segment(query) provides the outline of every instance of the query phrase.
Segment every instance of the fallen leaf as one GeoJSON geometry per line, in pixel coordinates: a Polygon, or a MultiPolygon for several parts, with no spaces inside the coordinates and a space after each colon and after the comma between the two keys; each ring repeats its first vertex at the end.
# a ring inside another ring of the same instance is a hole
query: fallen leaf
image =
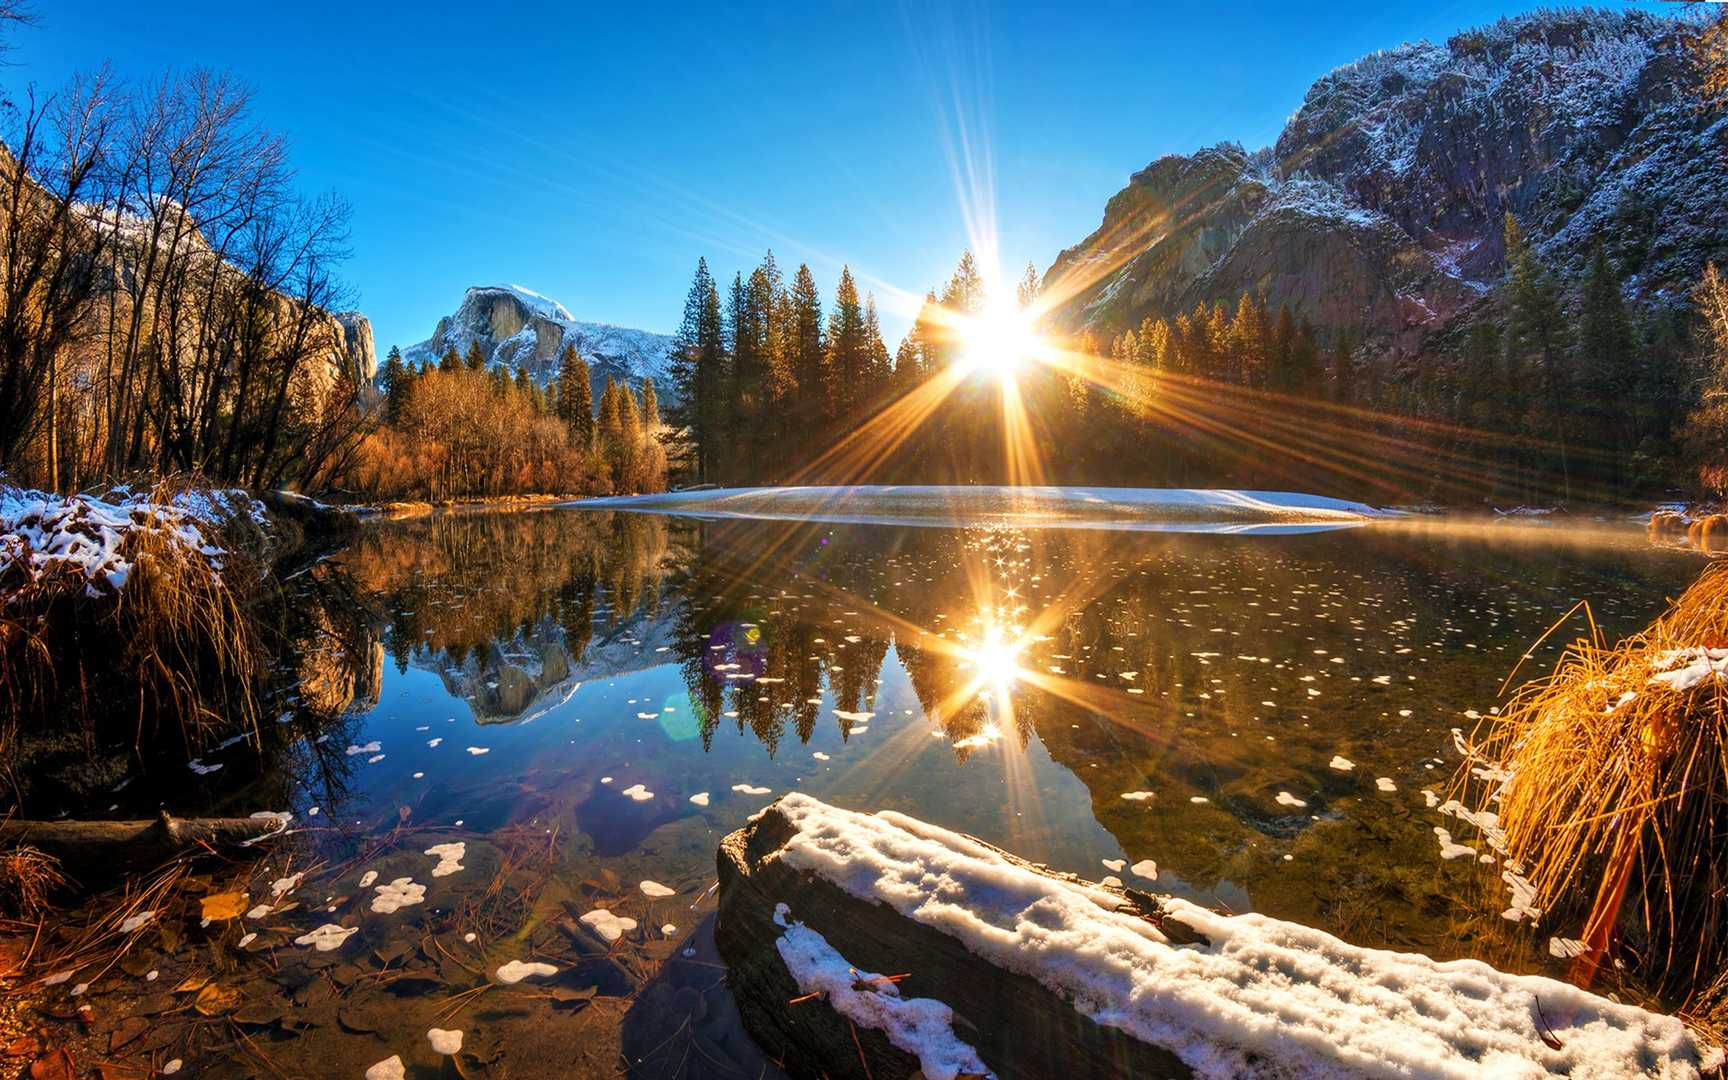
{"type": "Polygon", "coordinates": [[[46,1056],[35,1061],[30,1068],[30,1080],[75,1080],[76,1070],[69,1052],[62,1046],[52,1051],[46,1056]]]}
{"type": "Polygon", "coordinates": [[[245,892],[231,891],[207,896],[201,899],[202,918],[212,921],[227,921],[237,918],[248,909],[248,897],[245,892]]]}
{"type": "Polygon", "coordinates": [[[112,1053],[145,1033],[151,1025],[151,1021],[142,1016],[131,1016],[121,1020],[109,1034],[109,1052],[112,1053]]]}
{"type": "Polygon", "coordinates": [[[201,990],[209,981],[209,975],[194,975],[189,976],[172,989],[177,993],[185,993],[201,990]]]}
{"type": "Polygon", "coordinates": [[[242,997],[240,991],[234,988],[214,983],[210,983],[200,990],[194,1002],[196,1011],[205,1016],[218,1016],[232,1011],[241,1003],[242,997]]]}
{"type": "Polygon", "coordinates": [[[7,1045],[2,1052],[8,1056],[32,1056],[40,1053],[42,1046],[40,1039],[34,1036],[25,1035],[17,1038],[7,1045]]]}
{"type": "Polygon", "coordinates": [[[98,1065],[98,1074],[99,1080],[146,1080],[149,1075],[148,1071],[138,1067],[113,1063],[103,1063],[98,1065]]]}

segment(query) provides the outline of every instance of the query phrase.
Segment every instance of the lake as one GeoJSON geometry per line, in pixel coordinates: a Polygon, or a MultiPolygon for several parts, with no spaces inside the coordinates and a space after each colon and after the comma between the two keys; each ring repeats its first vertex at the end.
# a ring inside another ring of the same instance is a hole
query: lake
{"type": "Polygon", "coordinates": [[[355,1075],[393,1053],[433,1077],[427,1028],[463,1029],[465,1070],[526,1075],[613,1073],[627,1060],[640,1076],[758,1076],[766,1065],[731,1017],[707,927],[717,841],[781,793],[795,789],[852,809],[896,809],[971,834],[1062,871],[1316,925],[1357,944],[1484,958],[1512,970],[1557,972],[1547,940],[1577,927],[1519,927],[1500,917],[1507,891],[1470,826],[1439,813],[1461,758],[1455,744],[1494,710],[1507,675],[1541,673],[1590,616],[1609,637],[1641,629],[1701,568],[1696,557],[1650,546],[1641,528],[1607,521],[1461,522],[1421,518],[1330,530],[1244,534],[693,519],[659,514],[559,508],[512,512],[455,512],[375,525],[290,578],[296,615],[262,749],[245,740],[201,759],[204,772],[174,778],[167,805],[177,813],[291,810],[305,843],[237,882],[217,874],[175,886],[194,895],[243,888],[255,915],[176,930],[91,987],[117,1018],[185,968],[238,991],[231,1009],[255,1045],[184,1031],[173,1053],[202,1055],[203,1075],[252,1075],[262,1057],[288,1075],[355,1075]],[[513,960],[550,962],[559,972],[501,988],[491,972],[513,960]],[[325,923],[356,934],[328,951],[294,942],[325,923]],[[609,945],[591,913],[600,909],[636,923],[609,945]],[[1473,852],[1443,860],[1437,827],[1473,852]]]}

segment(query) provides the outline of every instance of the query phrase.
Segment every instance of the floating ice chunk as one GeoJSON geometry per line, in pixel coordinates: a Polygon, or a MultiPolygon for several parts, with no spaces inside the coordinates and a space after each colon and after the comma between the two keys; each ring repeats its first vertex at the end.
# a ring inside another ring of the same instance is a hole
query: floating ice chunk
{"type": "Polygon", "coordinates": [[[1455,843],[1449,831],[1443,827],[1436,826],[1433,830],[1439,841],[1441,858],[1448,861],[1457,858],[1467,856],[1474,857],[1477,853],[1475,848],[1455,843]]]}
{"type": "Polygon", "coordinates": [[[812,755],[813,758],[820,761],[826,761],[830,760],[830,755],[821,751],[815,751],[812,755]]]}
{"type": "Polygon", "coordinates": [[[268,904],[259,904],[254,907],[245,913],[246,918],[254,921],[263,919],[272,913],[273,907],[268,904]]]}
{"type": "Polygon", "coordinates": [[[194,759],[188,762],[188,767],[194,772],[199,775],[207,775],[219,770],[223,767],[223,763],[218,763],[210,765],[206,765],[197,759],[194,759]]]}
{"type": "Polygon", "coordinates": [[[1295,796],[1291,792],[1281,790],[1277,794],[1275,801],[1281,805],[1297,808],[1304,808],[1308,806],[1308,802],[1295,796]]]}
{"type": "Polygon", "coordinates": [[[1354,770],[1356,764],[1341,755],[1335,755],[1329,763],[1329,767],[1335,770],[1348,772],[1354,770]]]}
{"type": "Polygon", "coordinates": [[[295,939],[295,943],[302,946],[311,946],[320,952],[331,951],[339,947],[353,934],[357,932],[357,928],[345,928],[336,924],[325,924],[317,929],[295,939]]]}
{"type": "Polygon", "coordinates": [[[710,801],[710,794],[707,792],[699,792],[689,797],[689,802],[701,807],[705,807],[709,805],[710,801]]]}
{"type": "Polygon", "coordinates": [[[424,901],[426,886],[412,882],[412,877],[400,877],[385,885],[377,886],[377,896],[372,900],[371,909],[374,913],[393,914],[404,907],[418,905],[424,901]]]}
{"type": "Polygon", "coordinates": [[[1431,790],[1424,789],[1422,792],[1426,806],[1431,809],[1439,806],[1441,801],[1436,793],[1431,790]]]}
{"type": "Polygon", "coordinates": [[[374,870],[369,870],[363,874],[358,883],[358,887],[362,889],[371,887],[378,878],[378,873],[374,870]]]}
{"type": "Polygon", "coordinates": [[[474,756],[480,756],[490,752],[490,748],[474,746],[470,746],[466,748],[467,753],[474,756]]]}
{"type": "Polygon", "coordinates": [[[451,1030],[432,1028],[427,1031],[427,1038],[434,1052],[444,1056],[451,1056],[460,1052],[463,1042],[464,1032],[460,1030],[451,1030]]]}
{"type": "Polygon", "coordinates": [[[462,870],[461,860],[465,858],[465,842],[458,841],[436,845],[425,850],[424,854],[436,857],[439,861],[430,873],[434,878],[448,876],[462,870]]]}
{"type": "Polygon", "coordinates": [[[650,720],[659,718],[659,713],[645,712],[638,712],[636,715],[638,719],[650,720]]]}
{"type": "Polygon", "coordinates": [[[349,756],[356,756],[362,754],[372,754],[381,751],[381,743],[375,740],[362,745],[350,744],[346,749],[345,753],[349,756]]]}
{"type": "Polygon", "coordinates": [[[156,916],[157,912],[152,909],[132,916],[126,919],[121,923],[119,928],[122,933],[131,933],[139,929],[149,922],[156,916]]]}
{"type": "Polygon", "coordinates": [[[1126,859],[1102,859],[1100,863],[1113,871],[1120,872],[1126,864],[1126,859]]]}
{"type": "Polygon", "coordinates": [[[1397,791],[1396,783],[1389,777],[1378,777],[1376,780],[1376,786],[1379,791],[1389,793],[1397,791]]]}
{"type": "Polygon", "coordinates": [[[365,1080],[404,1080],[406,1073],[404,1063],[399,1055],[392,1056],[369,1067],[365,1073],[365,1080]]]}
{"type": "Polygon", "coordinates": [[[442,737],[436,737],[429,740],[427,744],[428,748],[436,748],[441,745],[443,740],[442,737]]]}
{"type": "Polygon", "coordinates": [[[578,921],[588,926],[603,939],[608,942],[614,942],[626,932],[635,929],[637,924],[634,919],[617,915],[609,910],[597,909],[582,915],[578,921]]]}
{"type": "Polygon", "coordinates": [[[1146,859],[1134,863],[1130,868],[1131,872],[1138,876],[1151,880],[1156,880],[1158,876],[1158,870],[1156,862],[1150,859],[1146,859]]]}
{"type": "Polygon", "coordinates": [[[733,785],[731,790],[735,792],[756,796],[771,794],[771,789],[767,787],[759,787],[750,785],[746,783],[742,784],[733,785]]]}
{"type": "Polygon", "coordinates": [[[248,932],[239,939],[238,944],[239,948],[244,948],[253,942],[257,937],[256,932],[248,932]]]}
{"type": "Polygon", "coordinates": [[[508,985],[513,985],[527,978],[536,977],[547,977],[557,974],[558,968],[550,964],[539,962],[526,962],[518,960],[512,960],[496,968],[495,975],[499,982],[508,985]]]}
{"type": "Polygon", "coordinates": [[[652,880],[644,880],[639,883],[639,890],[645,895],[651,898],[662,898],[675,895],[677,891],[652,880]]]}
{"type": "Polygon", "coordinates": [[[1135,802],[1143,802],[1152,799],[1156,793],[1151,791],[1142,790],[1121,793],[1120,798],[1125,800],[1135,802]]]}
{"type": "Polygon", "coordinates": [[[642,802],[651,801],[654,797],[654,793],[646,789],[643,784],[638,783],[622,790],[620,794],[635,801],[642,802]]]}
{"type": "Polygon", "coordinates": [[[835,709],[835,716],[843,720],[851,722],[867,722],[876,714],[868,711],[851,711],[835,709]]]}
{"type": "Polygon", "coordinates": [[[163,1075],[173,1075],[178,1073],[184,1065],[183,1060],[179,1058],[175,1058],[165,1063],[160,1070],[163,1075]]]}
{"type": "Polygon", "coordinates": [[[1191,796],[1189,800],[1192,804],[1206,804],[1210,802],[1209,798],[1204,796],[1191,796]]]}

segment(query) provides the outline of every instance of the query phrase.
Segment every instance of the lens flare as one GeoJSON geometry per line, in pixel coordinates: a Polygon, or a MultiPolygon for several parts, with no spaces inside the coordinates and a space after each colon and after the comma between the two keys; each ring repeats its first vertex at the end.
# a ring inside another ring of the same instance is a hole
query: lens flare
{"type": "Polygon", "coordinates": [[[990,305],[984,312],[963,321],[958,330],[961,343],[960,362],[967,372],[980,372],[1001,381],[1011,381],[1039,352],[1043,344],[1028,314],[1011,303],[990,305]]]}
{"type": "Polygon", "coordinates": [[[978,687],[1000,692],[1005,691],[1021,678],[1023,671],[1020,664],[1020,657],[1025,645],[1024,639],[1011,634],[999,625],[992,624],[987,626],[979,643],[964,652],[965,660],[973,668],[973,681],[978,687]]]}

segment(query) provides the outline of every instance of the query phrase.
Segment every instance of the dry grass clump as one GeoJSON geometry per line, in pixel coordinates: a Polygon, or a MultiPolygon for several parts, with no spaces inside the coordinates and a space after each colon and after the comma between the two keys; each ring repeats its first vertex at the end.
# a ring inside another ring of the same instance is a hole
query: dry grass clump
{"type": "MultiPolygon", "coordinates": [[[[1498,813],[1507,859],[1520,866],[1562,928],[1566,918],[1581,917],[1586,951],[1575,963],[1574,979],[1587,984],[1610,951],[1649,984],[1680,1002],[1691,1001],[1715,981],[1728,962],[1728,616],[1728,564],[1711,567],[1647,630],[1610,648],[1598,640],[1580,640],[1568,649],[1551,675],[1524,686],[1493,724],[1480,751],[1511,774],[1498,791],[1498,813]]],[[[1477,774],[1498,783],[1501,774],[1485,769],[1477,774]]]]}
{"type": "Polygon", "coordinates": [[[130,510],[134,524],[101,537],[101,522],[70,516],[47,539],[48,526],[9,533],[0,563],[0,759],[12,764],[21,739],[34,735],[77,735],[89,749],[126,738],[142,753],[146,748],[194,754],[233,731],[257,725],[254,691],[262,673],[261,642],[245,602],[259,575],[232,547],[227,533],[257,529],[250,521],[191,532],[161,507],[170,495],[158,491],[139,509],[130,510]],[[31,544],[74,534],[89,537],[93,546],[111,541],[105,566],[126,568],[119,585],[75,559],[35,561],[31,544]]]}
{"type": "Polygon", "coordinates": [[[31,920],[51,909],[54,896],[62,891],[68,883],[61,871],[57,860],[34,847],[21,845],[0,853],[0,917],[31,920]]]}

